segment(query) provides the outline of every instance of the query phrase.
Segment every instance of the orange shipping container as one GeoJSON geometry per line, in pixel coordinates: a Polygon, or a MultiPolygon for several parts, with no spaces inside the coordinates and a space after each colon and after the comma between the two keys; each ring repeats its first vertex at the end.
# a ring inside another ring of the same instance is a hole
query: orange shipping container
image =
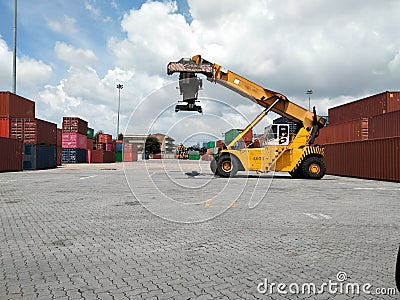
{"type": "Polygon", "coordinates": [[[0,117],[0,137],[9,138],[10,136],[10,118],[8,117],[0,117]]]}
{"type": "Polygon", "coordinates": [[[88,137],[87,142],[87,150],[93,150],[94,144],[94,139],[89,139],[88,137]]]}
{"type": "Polygon", "coordinates": [[[39,119],[28,119],[13,118],[11,121],[11,129],[10,136],[11,138],[23,140],[24,144],[38,144],[57,145],[57,125],[53,123],[39,119]]]}
{"type": "Polygon", "coordinates": [[[1,91],[0,94],[0,117],[23,118],[31,118],[31,119],[35,118],[35,102],[32,101],[25,98],[12,93],[11,92],[1,91]]]}
{"type": "Polygon", "coordinates": [[[400,137],[400,110],[398,111],[394,111],[386,114],[373,117],[369,118],[368,123],[368,139],[374,139],[390,137],[400,137]]]}
{"type": "Polygon", "coordinates": [[[125,152],[123,153],[124,157],[123,161],[126,162],[130,162],[137,161],[138,157],[138,153],[136,152],[125,152]]]}

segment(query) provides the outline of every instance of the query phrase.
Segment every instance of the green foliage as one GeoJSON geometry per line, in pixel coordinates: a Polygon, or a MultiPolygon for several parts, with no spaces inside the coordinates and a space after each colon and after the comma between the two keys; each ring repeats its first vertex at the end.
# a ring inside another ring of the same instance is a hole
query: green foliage
{"type": "Polygon", "coordinates": [[[150,135],[146,138],[145,149],[145,153],[150,154],[156,154],[161,153],[161,149],[159,141],[156,137],[150,135]]]}

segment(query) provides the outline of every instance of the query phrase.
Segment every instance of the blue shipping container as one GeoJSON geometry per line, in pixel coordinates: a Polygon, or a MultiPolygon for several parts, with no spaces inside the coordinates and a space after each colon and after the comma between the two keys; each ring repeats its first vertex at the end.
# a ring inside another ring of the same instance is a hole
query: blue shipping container
{"type": "Polygon", "coordinates": [[[86,149],[70,148],[62,148],[62,163],[86,163],[86,157],[87,151],[86,149]]]}
{"type": "Polygon", "coordinates": [[[116,152],[122,152],[123,150],[123,143],[116,143],[116,152]]]}
{"type": "Polygon", "coordinates": [[[34,170],[56,168],[57,166],[57,145],[42,145],[24,144],[24,155],[23,166],[24,170],[34,170]]]}

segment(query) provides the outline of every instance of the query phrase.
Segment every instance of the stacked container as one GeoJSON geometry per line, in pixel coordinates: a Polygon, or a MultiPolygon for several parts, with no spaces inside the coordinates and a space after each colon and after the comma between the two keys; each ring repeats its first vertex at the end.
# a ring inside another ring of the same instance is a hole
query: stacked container
{"type": "MultiPolygon", "coordinates": [[[[251,143],[253,138],[252,130],[251,130],[245,134],[241,140],[236,143],[237,144],[232,147],[235,149],[239,149],[243,148],[244,144],[251,143]]],[[[228,145],[244,130],[240,129],[232,129],[225,133],[225,145],[228,145]]]]}
{"type": "Polygon", "coordinates": [[[87,147],[87,141],[88,123],[80,118],[74,117],[64,117],[62,125],[62,163],[86,163],[87,147]]]}
{"type": "Polygon", "coordinates": [[[325,160],[328,174],[382,180],[395,181],[400,182],[400,164],[399,160],[400,142],[400,92],[385,92],[343,105],[329,109],[329,125],[321,129],[319,136],[314,143],[324,145],[325,155],[325,160]]]}
{"type": "Polygon", "coordinates": [[[44,169],[55,168],[57,165],[57,125],[53,123],[38,119],[23,118],[11,118],[11,130],[10,137],[16,139],[22,140],[24,144],[24,150],[23,169],[28,170],[44,169]]]}
{"type": "Polygon", "coordinates": [[[116,148],[115,146],[116,154],[116,162],[122,162],[123,160],[123,141],[121,140],[117,140],[116,143],[116,148]]]}
{"type": "Polygon", "coordinates": [[[136,144],[128,143],[124,143],[123,146],[123,160],[124,162],[128,162],[137,161],[138,159],[138,153],[137,146],[136,144]]]}
{"type": "Polygon", "coordinates": [[[0,138],[0,172],[15,171],[21,171],[23,168],[23,142],[19,140],[12,139],[1,137],[0,138]]]}
{"type": "Polygon", "coordinates": [[[115,144],[112,139],[112,135],[108,134],[106,134],[100,133],[102,134],[98,134],[96,146],[95,144],[94,149],[96,150],[91,151],[90,163],[108,163],[115,162],[116,157],[115,152],[115,144]]]}

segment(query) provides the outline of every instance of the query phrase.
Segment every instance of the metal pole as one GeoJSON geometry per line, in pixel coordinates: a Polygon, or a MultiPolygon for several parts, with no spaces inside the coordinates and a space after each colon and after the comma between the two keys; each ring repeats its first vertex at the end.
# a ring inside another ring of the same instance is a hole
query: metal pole
{"type": "Polygon", "coordinates": [[[16,51],[17,45],[16,47],[17,37],[17,0],[14,0],[14,25],[13,30],[14,34],[13,45],[13,80],[12,85],[13,93],[16,94],[16,51]]]}
{"type": "Polygon", "coordinates": [[[313,95],[313,90],[309,89],[306,93],[308,94],[308,103],[309,101],[308,106],[309,106],[308,108],[309,112],[311,108],[310,101],[310,97],[312,93],[313,95]]]}
{"type": "Polygon", "coordinates": [[[120,92],[123,87],[123,85],[121,84],[117,84],[117,88],[119,92],[118,99],[118,110],[117,127],[117,133],[116,137],[118,140],[119,131],[119,127],[120,111],[120,92]]]}

